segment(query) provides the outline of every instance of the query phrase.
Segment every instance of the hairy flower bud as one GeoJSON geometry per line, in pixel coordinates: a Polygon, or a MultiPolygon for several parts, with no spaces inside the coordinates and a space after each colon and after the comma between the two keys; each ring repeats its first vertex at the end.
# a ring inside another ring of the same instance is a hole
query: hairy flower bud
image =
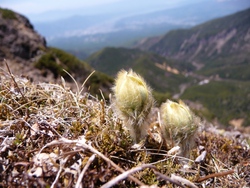
{"type": "Polygon", "coordinates": [[[148,127],[147,123],[145,121],[154,103],[153,96],[152,98],[151,89],[147,85],[143,78],[138,75],[131,70],[128,72],[123,70],[118,73],[114,88],[113,88],[115,99],[114,104],[117,111],[121,119],[123,119],[126,125],[130,132],[131,136],[136,143],[140,142],[142,138],[146,136],[148,127]]]}
{"type": "Polygon", "coordinates": [[[184,157],[194,144],[194,136],[196,132],[198,127],[198,123],[197,119],[191,111],[187,105],[186,105],[181,101],[178,103],[168,100],[163,104],[162,105],[160,110],[161,116],[161,120],[163,137],[167,140],[169,140],[173,141],[175,145],[181,144],[182,153],[184,157]]]}

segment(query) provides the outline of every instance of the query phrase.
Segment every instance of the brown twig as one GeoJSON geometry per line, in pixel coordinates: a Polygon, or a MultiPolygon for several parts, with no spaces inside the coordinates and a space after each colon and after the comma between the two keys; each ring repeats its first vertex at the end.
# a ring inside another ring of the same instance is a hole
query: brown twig
{"type": "Polygon", "coordinates": [[[118,176],[108,182],[102,186],[100,187],[103,188],[109,188],[113,186],[120,181],[126,178],[130,175],[138,171],[142,170],[146,168],[151,168],[155,169],[156,167],[150,164],[143,164],[143,165],[135,167],[131,169],[124,172],[118,176]]]}
{"type": "Polygon", "coordinates": [[[4,61],[8,70],[9,73],[14,83],[14,84],[16,87],[18,91],[21,95],[23,99],[27,102],[27,100],[23,93],[22,94],[21,90],[18,85],[10,69],[8,65],[7,60],[4,59],[4,61]]]}
{"type": "MultiPolygon", "coordinates": [[[[86,144],[83,144],[81,145],[88,149],[92,152],[96,154],[102,158],[107,162],[109,163],[117,170],[123,173],[124,172],[126,171],[124,170],[120,167],[107,157],[103,154],[97,150],[95,149],[91,146],[86,144]]],[[[144,185],[144,183],[143,183],[136,178],[130,175],[128,175],[128,178],[136,183],[141,186],[142,185],[144,185]]]]}
{"type": "MultiPolygon", "coordinates": [[[[107,157],[103,154],[94,148],[92,146],[85,143],[85,140],[70,140],[66,138],[62,137],[61,139],[57,140],[55,140],[47,144],[40,149],[39,154],[47,147],[49,146],[61,144],[75,144],[80,147],[84,147],[83,148],[88,150],[102,158],[102,159],[108,163],[110,163],[117,171],[122,172],[122,173],[126,171],[120,167],[107,157]]],[[[141,186],[145,184],[136,178],[130,175],[128,175],[128,178],[132,181],[133,181],[137,184],[141,186]]]]}
{"type": "Polygon", "coordinates": [[[171,178],[172,180],[183,183],[185,185],[191,188],[199,188],[197,186],[190,181],[182,177],[174,175],[173,173],[171,176],[171,178]]]}
{"type": "Polygon", "coordinates": [[[169,177],[155,170],[154,169],[154,173],[160,178],[171,183],[181,187],[181,188],[185,188],[185,186],[184,186],[180,183],[174,180],[173,180],[169,177]]]}
{"type": "Polygon", "coordinates": [[[87,163],[83,169],[79,176],[75,187],[82,188],[81,182],[83,178],[85,173],[90,165],[94,160],[95,158],[95,154],[93,154],[89,159],[87,163]]]}
{"type": "Polygon", "coordinates": [[[198,183],[206,180],[212,178],[217,177],[224,176],[234,173],[234,170],[229,170],[229,171],[217,173],[210,174],[204,177],[199,178],[196,182],[198,182],[198,183]]]}
{"type": "Polygon", "coordinates": [[[103,100],[100,101],[101,106],[101,110],[100,114],[101,112],[100,117],[100,122],[101,124],[105,123],[105,105],[103,100]]]}

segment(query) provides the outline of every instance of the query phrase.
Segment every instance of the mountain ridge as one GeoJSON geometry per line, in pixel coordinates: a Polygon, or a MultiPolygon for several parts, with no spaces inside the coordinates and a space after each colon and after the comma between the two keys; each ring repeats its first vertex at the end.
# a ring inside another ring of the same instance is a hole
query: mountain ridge
{"type": "Polygon", "coordinates": [[[250,9],[245,10],[232,15],[210,21],[199,25],[189,29],[175,30],[169,32],[163,36],[160,37],[148,38],[141,41],[134,47],[146,51],[150,51],[162,56],[179,60],[184,60],[189,62],[196,66],[199,71],[198,73],[210,76],[217,74],[222,78],[227,79],[235,79],[239,78],[239,74],[237,77],[230,71],[230,66],[234,66],[236,72],[244,71],[244,73],[241,77],[242,80],[248,80],[250,71],[247,67],[250,63],[250,57],[247,55],[250,51],[250,9]],[[226,75],[222,72],[231,72],[232,73],[226,75]]]}
{"type": "Polygon", "coordinates": [[[244,48],[248,48],[246,50],[250,50],[249,46],[247,44],[249,43],[250,33],[249,29],[250,25],[248,21],[250,20],[250,9],[246,9],[235,14],[209,21],[189,29],[173,30],[161,37],[155,38],[157,37],[145,39],[139,43],[136,47],[139,48],[142,46],[143,50],[146,50],[154,52],[165,57],[172,57],[178,59],[185,59],[188,57],[189,61],[193,59],[201,53],[201,51],[208,51],[207,57],[211,56],[214,52],[213,50],[216,50],[217,54],[220,54],[227,45],[225,45],[237,35],[241,35],[240,42],[245,39],[244,46],[236,44],[238,46],[230,46],[232,52],[233,48],[240,46],[238,50],[245,50],[244,48]],[[212,45],[216,47],[212,50],[210,50],[210,46],[205,49],[201,49],[205,46],[212,45]],[[237,19],[238,16],[241,19],[237,19]],[[237,30],[241,32],[239,34],[237,30]]]}

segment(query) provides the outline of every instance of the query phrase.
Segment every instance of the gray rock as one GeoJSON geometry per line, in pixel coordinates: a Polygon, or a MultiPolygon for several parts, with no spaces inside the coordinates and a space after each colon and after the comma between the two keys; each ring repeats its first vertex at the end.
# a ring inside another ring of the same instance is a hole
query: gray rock
{"type": "MultiPolygon", "coordinates": [[[[36,57],[36,56],[41,54],[41,50],[42,51],[46,49],[46,42],[44,38],[35,31],[32,25],[27,18],[17,13],[13,12],[15,15],[16,19],[11,18],[13,19],[5,18],[3,16],[3,11],[0,11],[0,62],[4,59],[8,59],[10,60],[18,58],[25,60],[29,60],[36,57]]],[[[5,9],[0,9],[3,10],[5,9]]]]}

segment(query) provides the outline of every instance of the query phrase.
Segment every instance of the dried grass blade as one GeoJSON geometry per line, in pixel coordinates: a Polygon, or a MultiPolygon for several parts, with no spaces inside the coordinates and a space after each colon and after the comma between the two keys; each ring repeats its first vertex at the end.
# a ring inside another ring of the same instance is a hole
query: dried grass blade
{"type": "Polygon", "coordinates": [[[96,155],[94,153],[89,159],[84,167],[84,168],[80,174],[79,176],[76,184],[75,187],[80,188],[82,188],[81,182],[85,173],[90,165],[94,160],[96,155]]]}
{"type": "Polygon", "coordinates": [[[113,186],[120,181],[126,178],[130,175],[138,171],[140,171],[146,168],[156,168],[156,167],[150,164],[143,164],[143,165],[136,167],[124,172],[115,178],[111,180],[102,186],[100,187],[103,188],[109,188],[113,186]]]}

